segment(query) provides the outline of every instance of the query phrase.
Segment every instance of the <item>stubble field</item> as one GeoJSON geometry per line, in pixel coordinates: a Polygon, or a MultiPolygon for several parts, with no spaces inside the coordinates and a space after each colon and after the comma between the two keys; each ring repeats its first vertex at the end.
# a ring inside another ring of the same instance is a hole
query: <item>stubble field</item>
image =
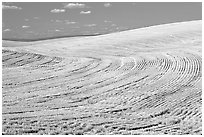
{"type": "Polygon", "coordinates": [[[202,105],[202,38],[201,21],[186,22],[162,25],[121,32],[98,36],[61,39],[32,42],[15,42],[3,41],[2,58],[2,128],[3,134],[107,134],[198,134],[202,134],[202,113],[201,109],[202,105]]]}

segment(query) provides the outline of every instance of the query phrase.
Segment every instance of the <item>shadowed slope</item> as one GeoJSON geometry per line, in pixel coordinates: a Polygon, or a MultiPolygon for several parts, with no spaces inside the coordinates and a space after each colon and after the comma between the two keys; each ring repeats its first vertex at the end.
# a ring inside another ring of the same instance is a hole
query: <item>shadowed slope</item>
{"type": "Polygon", "coordinates": [[[110,34],[98,36],[68,39],[63,39],[47,41],[30,42],[24,46],[18,46],[4,47],[2,60],[3,66],[3,132],[6,134],[111,134],[201,134],[201,106],[202,102],[201,95],[202,91],[201,86],[202,66],[201,51],[201,21],[186,22],[162,25],[110,34]]]}

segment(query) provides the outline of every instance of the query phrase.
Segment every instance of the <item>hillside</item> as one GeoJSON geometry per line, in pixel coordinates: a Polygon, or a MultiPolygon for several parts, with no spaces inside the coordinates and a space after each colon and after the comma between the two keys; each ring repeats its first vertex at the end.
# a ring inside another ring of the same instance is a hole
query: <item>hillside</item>
{"type": "Polygon", "coordinates": [[[30,42],[21,42],[3,41],[2,58],[2,110],[3,132],[5,134],[114,134],[202,134],[202,113],[201,109],[202,105],[202,54],[202,21],[192,21],[186,22],[167,24],[109,34],[104,35],[83,37],[67,38],[30,42]]]}

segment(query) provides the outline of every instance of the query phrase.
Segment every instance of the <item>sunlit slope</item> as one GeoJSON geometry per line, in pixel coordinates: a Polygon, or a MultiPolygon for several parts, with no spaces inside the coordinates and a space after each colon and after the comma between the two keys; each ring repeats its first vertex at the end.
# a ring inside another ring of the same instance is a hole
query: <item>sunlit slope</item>
{"type": "Polygon", "coordinates": [[[202,128],[201,123],[201,111],[202,101],[201,97],[202,91],[201,86],[202,68],[201,70],[202,61],[201,57],[202,41],[201,21],[186,22],[162,25],[121,32],[98,36],[50,40],[24,43],[22,46],[17,42],[10,42],[4,41],[2,55],[3,95],[3,132],[6,134],[113,134],[201,134],[202,128]]]}

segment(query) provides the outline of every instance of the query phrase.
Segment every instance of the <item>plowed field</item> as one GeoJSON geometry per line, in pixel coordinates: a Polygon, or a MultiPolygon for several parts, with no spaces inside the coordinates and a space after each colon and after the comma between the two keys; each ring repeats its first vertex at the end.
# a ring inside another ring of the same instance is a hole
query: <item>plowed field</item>
{"type": "Polygon", "coordinates": [[[88,37],[58,39],[33,42],[3,42],[2,59],[2,102],[3,134],[107,134],[198,134],[202,134],[202,114],[201,110],[202,104],[202,86],[201,82],[202,78],[202,38],[201,21],[187,22],[168,24],[114,33],[105,35],[88,37]]]}

